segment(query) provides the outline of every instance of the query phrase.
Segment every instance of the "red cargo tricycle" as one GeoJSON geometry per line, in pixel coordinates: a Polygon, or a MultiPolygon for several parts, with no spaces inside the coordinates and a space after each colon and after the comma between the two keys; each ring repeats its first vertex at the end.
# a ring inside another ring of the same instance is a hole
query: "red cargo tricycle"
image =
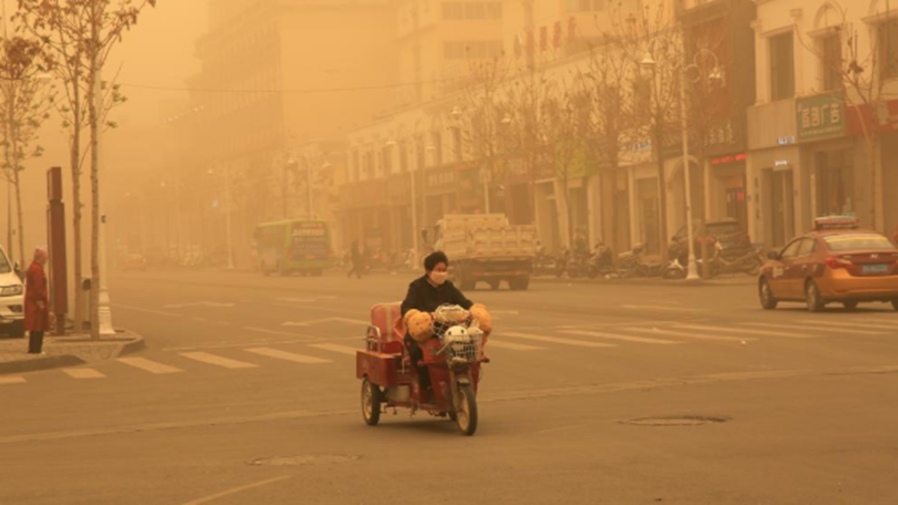
{"type": "Polygon", "coordinates": [[[478,421],[476,395],[481,373],[481,364],[490,361],[482,353],[483,333],[469,312],[458,306],[442,306],[433,315],[433,338],[420,345],[423,352],[423,360],[416,364],[412,363],[404,338],[406,330],[400,311],[400,304],[378,304],[371,309],[371,323],[365,336],[366,348],[357,352],[357,377],[362,380],[361,403],[364,421],[371,426],[378,425],[381,413],[390,408],[409,408],[413,416],[419,409],[437,417],[447,417],[455,422],[462,435],[472,436],[476,430],[478,421]],[[432,395],[420,388],[418,365],[426,369],[431,378],[432,395]]]}

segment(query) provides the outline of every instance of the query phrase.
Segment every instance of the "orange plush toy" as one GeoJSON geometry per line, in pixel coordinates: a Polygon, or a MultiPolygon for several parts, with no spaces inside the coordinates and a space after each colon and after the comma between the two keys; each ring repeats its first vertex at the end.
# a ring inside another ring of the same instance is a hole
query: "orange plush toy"
{"type": "Polygon", "coordinates": [[[418,343],[424,343],[433,336],[433,319],[431,314],[412,309],[407,312],[404,318],[406,326],[411,337],[418,343]]]}
{"type": "Polygon", "coordinates": [[[483,332],[483,340],[482,344],[485,345],[488,337],[490,335],[493,328],[490,314],[487,309],[483,304],[474,304],[469,311],[471,315],[477,322],[479,327],[483,332]]]}

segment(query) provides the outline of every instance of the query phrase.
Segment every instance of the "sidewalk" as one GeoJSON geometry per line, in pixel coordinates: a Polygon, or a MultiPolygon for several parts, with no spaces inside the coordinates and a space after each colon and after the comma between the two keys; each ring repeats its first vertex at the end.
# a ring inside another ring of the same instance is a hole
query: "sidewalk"
{"type": "Polygon", "coordinates": [[[78,335],[62,337],[45,336],[43,347],[44,355],[27,354],[28,338],[19,339],[0,336],[0,375],[73,366],[91,362],[113,359],[119,356],[142,350],[145,345],[143,337],[120,329],[114,337],[106,337],[98,341],[91,341],[89,335],[78,335]]]}

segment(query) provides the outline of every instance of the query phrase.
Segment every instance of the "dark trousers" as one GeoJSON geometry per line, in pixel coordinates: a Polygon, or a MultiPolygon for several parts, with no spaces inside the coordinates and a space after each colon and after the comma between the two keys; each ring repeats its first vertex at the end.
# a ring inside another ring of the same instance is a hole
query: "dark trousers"
{"type": "Polygon", "coordinates": [[[357,278],[361,279],[362,275],[362,270],[363,270],[359,264],[353,261],[351,270],[348,272],[347,277],[352,277],[353,274],[355,274],[357,278]]]}
{"type": "Polygon", "coordinates": [[[38,354],[42,352],[43,339],[45,332],[43,331],[30,331],[29,336],[29,353],[34,354],[38,354]]]}
{"type": "MultiPolygon", "coordinates": [[[[423,361],[423,351],[416,341],[407,335],[405,339],[411,361],[412,366],[417,366],[418,362],[423,361]]],[[[428,367],[425,366],[417,367],[419,379],[419,384],[422,390],[425,391],[431,386],[431,382],[428,367]]]]}

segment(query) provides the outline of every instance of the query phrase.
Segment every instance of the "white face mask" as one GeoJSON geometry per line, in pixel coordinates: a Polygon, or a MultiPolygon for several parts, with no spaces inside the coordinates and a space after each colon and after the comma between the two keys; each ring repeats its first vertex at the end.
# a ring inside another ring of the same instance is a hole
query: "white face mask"
{"type": "Polygon", "coordinates": [[[447,280],[448,276],[448,272],[443,272],[433,271],[430,275],[430,279],[432,283],[438,286],[444,284],[447,280]]]}

